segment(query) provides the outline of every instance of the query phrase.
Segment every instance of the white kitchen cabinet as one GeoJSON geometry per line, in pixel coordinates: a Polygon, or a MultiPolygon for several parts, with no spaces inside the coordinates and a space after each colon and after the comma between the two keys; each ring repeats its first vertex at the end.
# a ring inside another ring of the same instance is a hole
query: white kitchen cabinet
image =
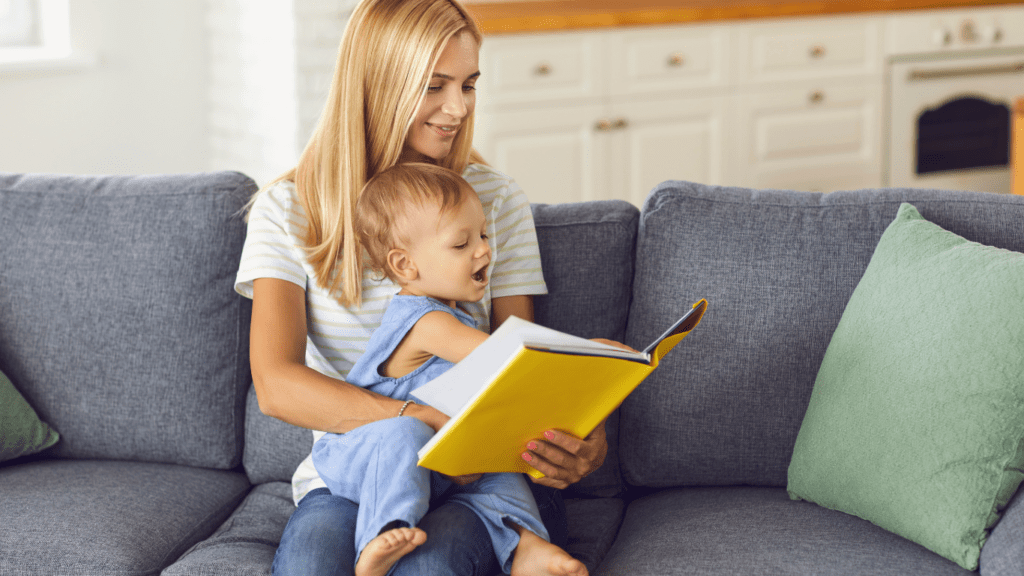
{"type": "Polygon", "coordinates": [[[619,198],[641,205],[652,186],[672,178],[702,183],[827,191],[881,185],[882,26],[875,18],[801,19],[718,25],[686,25],[489,37],[483,46],[475,144],[487,160],[519,182],[532,201],[547,203],[619,198]]]}
{"type": "Polygon", "coordinates": [[[883,91],[882,21],[878,18],[851,17],[828,19],[819,18],[739,25],[734,29],[738,50],[736,83],[730,108],[735,115],[734,160],[730,183],[757,188],[777,188],[827,192],[839,189],[875,187],[882,186],[882,113],[883,91]]]}

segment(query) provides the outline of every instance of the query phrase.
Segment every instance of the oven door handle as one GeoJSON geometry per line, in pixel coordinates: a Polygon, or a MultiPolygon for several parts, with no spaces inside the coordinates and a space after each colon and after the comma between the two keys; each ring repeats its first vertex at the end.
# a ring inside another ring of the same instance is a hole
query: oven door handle
{"type": "Polygon", "coordinates": [[[909,81],[919,81],[989,75],[1012,74],[1024,73],[1024,62],[1020,62],[1009,64],[953,68],[948,68],[929,70],[911,70],[908,75],[909,81]]]}

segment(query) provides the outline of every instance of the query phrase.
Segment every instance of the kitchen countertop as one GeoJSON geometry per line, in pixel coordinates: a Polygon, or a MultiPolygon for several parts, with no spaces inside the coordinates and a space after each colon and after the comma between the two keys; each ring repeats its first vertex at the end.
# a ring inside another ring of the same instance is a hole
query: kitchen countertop
{"type": "Polygon", "coordinates": [[[695,22],[841,14],[951,8],[963,8],[1018,4],[1020,1],[992,0],[795,0],[772,2],[752,0],[632,0],[520,0],[516,1],[471,3],[464,5],[476,20],[485,34],[498,34],[695,22]]]}

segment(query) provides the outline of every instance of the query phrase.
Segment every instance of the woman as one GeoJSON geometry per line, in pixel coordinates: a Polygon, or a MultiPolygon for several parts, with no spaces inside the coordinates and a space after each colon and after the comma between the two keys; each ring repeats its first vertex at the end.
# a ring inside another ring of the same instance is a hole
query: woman
{"type": "MultiPolygon", "coordinates": [[[[480,32],[465,10],[454,0],[364,0],[355,8],[342,40],[334,79],[322,117],[296,168],[255,196],[249,216],[249,230],[235,289],[252,298],[251,367],[261,411],[295,425],[323,432],[343,433],[368,423],[397,416],[403,403],[345,383],[344,376],[360,355],[397,287],[364,271],[361,250],[352,228],[352,214],[360,190],[371,176],[402,161],[429,161],[460,172],[479,194],[487,215],[493,257],[490,293],[471,312],[481,328],[496,327],[511,315],[533,318],[532,294],[545,294],[529,203],[513,181],[486,166],[471,148],[480,32]]],[[[352,574],[356,504],[330,494],[307,457],[293,477],[293,494],[298,506],[284,532],[275,562],[276,574],[352,574]]],[[[471,511],[456,504],[444,504],[431,511],[419,525],[428,535],[427,542],[397,562],[392,574],[491,574],[499,570],[485,529],[471,511]]],[[[525,446],[521,457],[546,476],[538,484],[561,489],[600,467],[607,449],[602,425],[590,437],[581,440],[557,431],[538,431],[538,438],[525,446]]],[[[533,490],[550,533],[564,535],[564,516],[557,493],[533,490]]],[[[437,431],[448,418],[431,407],[412,404],[404,411],[437,431]]]]}

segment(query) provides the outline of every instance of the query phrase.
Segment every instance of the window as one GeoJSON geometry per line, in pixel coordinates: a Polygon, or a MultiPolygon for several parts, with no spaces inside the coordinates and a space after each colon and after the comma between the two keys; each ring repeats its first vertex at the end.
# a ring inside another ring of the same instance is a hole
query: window
{"type": "Polygon", "coordinates": [[[28,64],[67,60],[71,57],[68,0],[0,0],[0,64],[28,64]]]}

